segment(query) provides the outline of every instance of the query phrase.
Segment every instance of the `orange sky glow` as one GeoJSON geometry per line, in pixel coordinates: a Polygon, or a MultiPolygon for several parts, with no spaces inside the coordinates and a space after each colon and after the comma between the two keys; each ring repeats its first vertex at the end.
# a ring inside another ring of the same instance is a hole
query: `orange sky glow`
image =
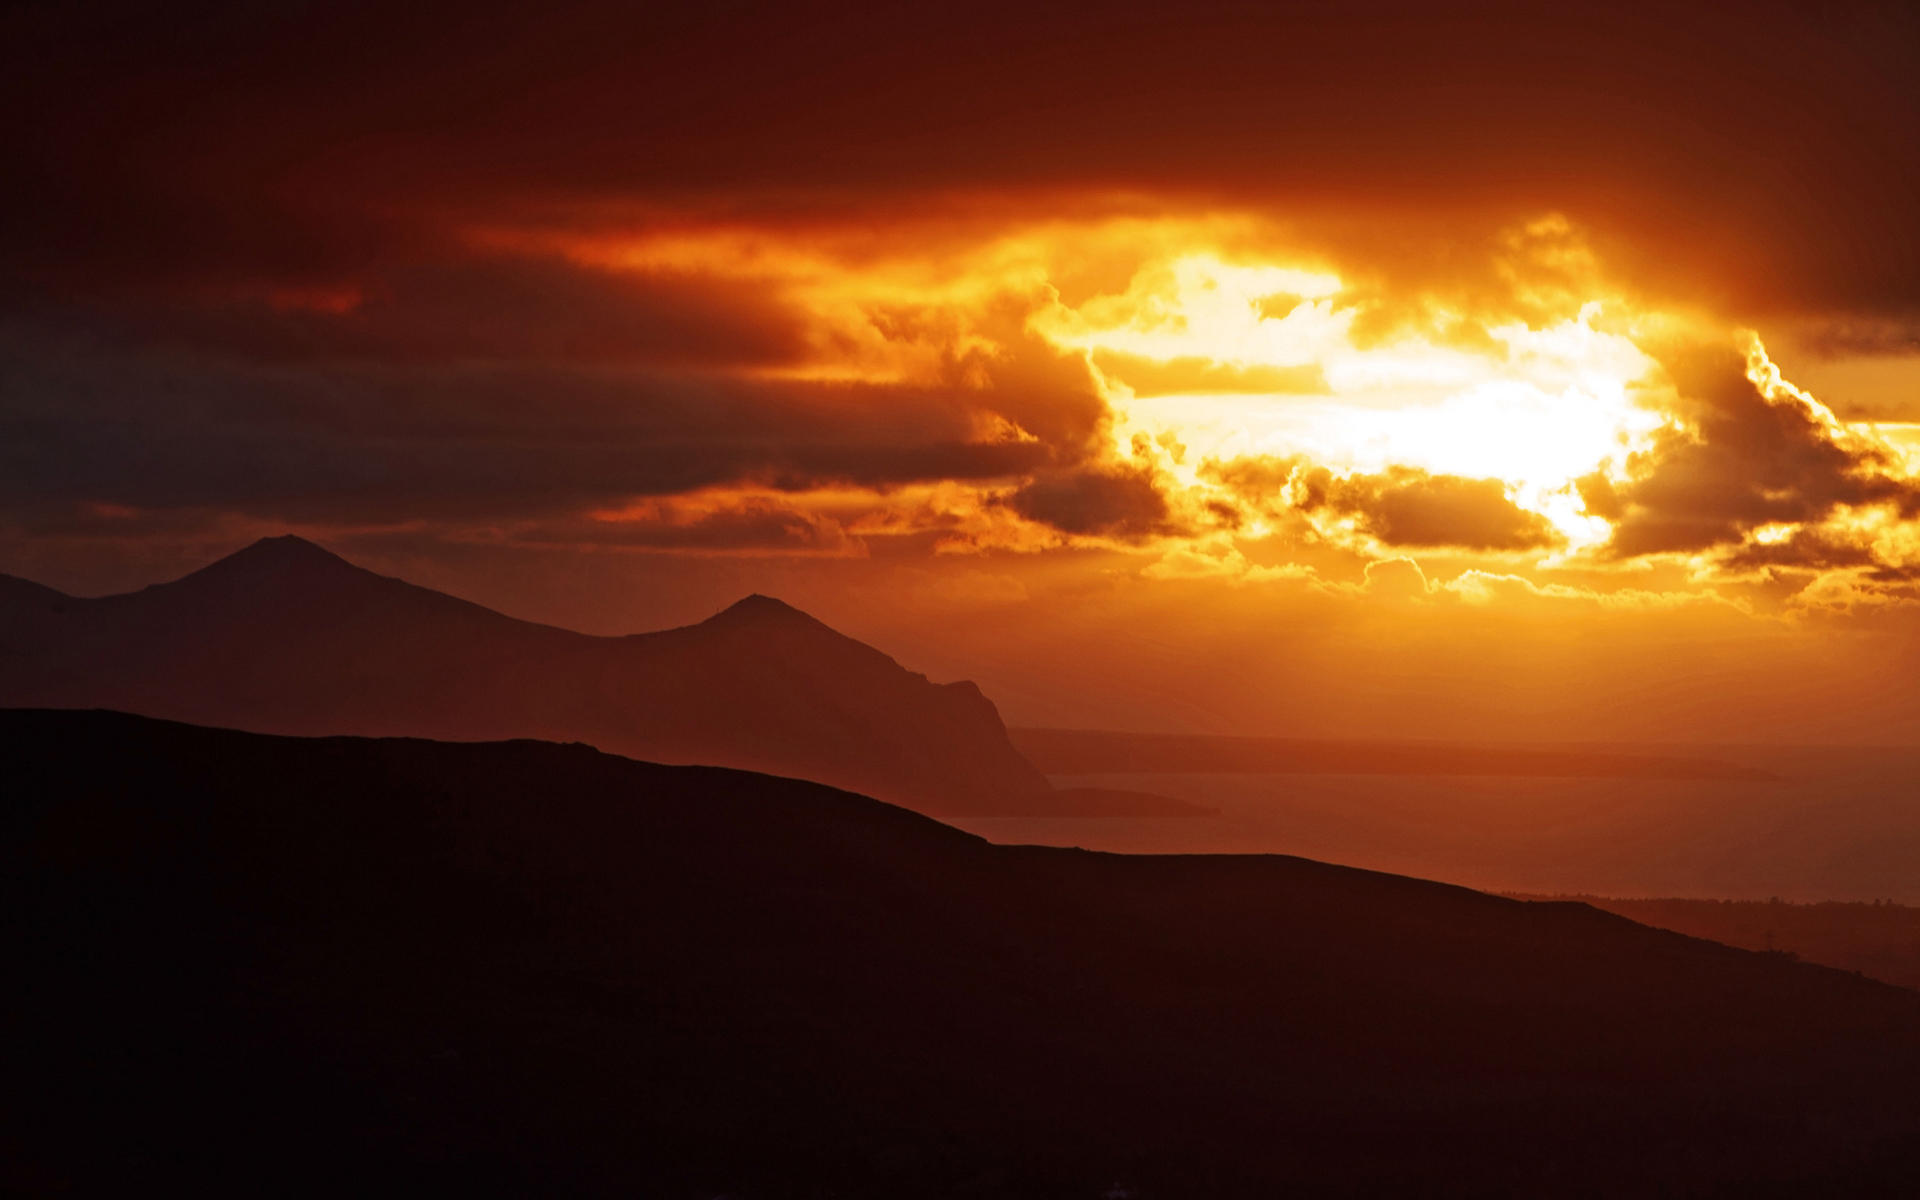
{"type": "Polygon", "coordinates": [[[1096,548],[1133,556],[1144,579],[1201,578],[1236,584],[1283,580],[1343,593],[1363,591],[1367,565],[1400,559],[1421,567],[1428,589],[1487,605],[1514,591],[1645,607],[1707,599],[1768,615],[1904,602],[1919,494],[1908,452],[1920,427],[1905,421],[1847,420],[1781,374],[1759,332],[1700,311],[1662,309],[1610,277],[1575,223],[1552,213],[1502,231],[1484,268],[1456,289],[1401,290],[1249,215],[1214,215],[935,226],[777,229],[732,225],[610,232],[477,231],[474,243],[511,254],[554,255],[597,273],[750,287],[778,305],[797,332],[790,358],[721,368],[746,377],[803,384],[810,404],[862,406],[879,390],[937,396],[963,416],[973,445],[1040,445],[1070,429],[1087,440],[1073,473],[861,488],[834,480],[799,486],[769,478],[593,510],[593,521],[667,531],[756,522],[778,525],[792,544],[711,551],[859,555],[869,539],[930,534],[935,555],[982,555],[1096,548]],[[1730,438],[1771,478],[1701,477],[1730,438]]]}
{"type": "Polygon", "coordinates": [[[1221,732],[1541,739],[1914,741],[1920,706],[1907,687],[1920,616],[1920,245],[1912,239],[1915,25],[1895,9],[1557,12],[1358,4],[1351,11],[1107,8],[1095,24],[1049,9],[660,17],[566,3],[540,15],[488,6],[67,28],[53,11],[8,17],[8,101],[38,114],[7,136],[24,188],[8,197],[0,264],[0,570],[94,595],[180,574],[263,534],[299,532],[368,565],[532,618],[612,634],[698,620],[752,590],[775,593],[939,678],[976,677],[1014,723],[1221,732]]]}

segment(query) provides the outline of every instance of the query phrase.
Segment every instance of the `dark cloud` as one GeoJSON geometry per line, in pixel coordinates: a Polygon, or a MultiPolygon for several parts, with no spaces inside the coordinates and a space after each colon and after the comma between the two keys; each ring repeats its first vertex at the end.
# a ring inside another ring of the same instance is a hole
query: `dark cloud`
{"type": "Polygon", "coordinates": [[[1725,566],[1737,570],[1776,568],[1803,572],[1876,567],[1876,558],[1870,541],[1846,536],[1834,531],[1814,529],[1799,529],[1777,542],[1752,542],[1734,549],[1722,560],[1725,566]]]}
{"type": "Polygon", "coordinates": [[[1026,404],[1052,403],[1059,443],[980,436],[981,405],[998,401],[997,393],[973,388],[814,383],[545,362],[255,363],[201,355],[110,352],[95,341],[31,326],[0,330],[0,509],[20,520],[46,520],[100,502],[141,510],[225,511],[297,521],[475,520],[534,515],[746,481],[793,490],[830,483],[882,487],[927,480],[1002,480],[1086,453],[1065,413],[1079,407],[1089,427],[1098,403],[1087,395],[1025,392],[1026,404]]]}
{"type": "Polygon", "coordinates": [[[0,25],[0,148],[9,163],[0,258],[16,278],[81,280],[218,273],[323,279],[387,260],[443,227],[553,202],[780,214],[896,204],[902,195],[967,189],[1118,189],[1309,213],[1353,212],[1358,237],[1391,258],[1409,214],[1459,232],[1481,217],[1563,210],[1609,232],[1611,250],[1646,276],[1751,307],[1909,314],[1920,307],[1920,165],[1909,150],[1920,136],[1920,18],[1909,5],[1416,3],[1262,6],[1233,3],[878,5],[377,4],[336,0],[298,5],[72,3],[10,6],[0,25]]]}
{"type": "Polygon", "coordinates": [[[867,548],[831,516],[804,511],[775,497],[718,495],[700,503],[656,503],[622,511],[512,528],[505,535],[514,545],[531,546],[587,547],[701,554],[793,554],[864,557],[867,548]]]}
{"type": "Polygon", "coordinates": [[[1861,317],[1847,314],[1840,314],[1808,322],[1794,331],[1797,347],[1821,358],[1884,357],[1904,357],[1920,355],[1920,312],[1911,314],[1861,317]]]}
{"type": "Polygon", "coordinates": [[[1206,459],[1198,467],[1199,477],[1221,485],[1244,501],[1269,514],[1286,511],[1294,505],[1290,489],[1296,474],[1312,468],[1311,462],[1303,456],[1255,455],[1226,460],[1206,459]]]}
{"type": "Polygon", "coordinates": [[[1151,470],[1122,465],[1041,476],[1016,491],[1008,503],[1022,516],[1070,534],[1136,539],[1171,531],[1170,506],[1151,470]]]}
{"type": "Polygon", "coordinates": [[[792,362],[804,348],[800,315],[768,294],[765,286],[669,272],[616,272],[588,269],[550,257],[476,255],[450,260],[385,265],[331,282],[239,278],[186,290],[109,294],[32,307],[33,315],[59,314],[119,346],[276,363],[560,362],[666,367],[760,367],[792,362]]]}
{"type": "MultiPolygon", "coordinates": [[[[1614,527],[1607,548],[1621,558],[1667,552],[1696,552],[1741,545],[1752,531],[1763,525],[1821,523],[1842,507],[1889,506],[1908,518],[1920,512],[1920,491],[1880,446],[1833,429],[1808,406],[1787,395],[1770,400],[1748,376],[1745,360],[1731,350],[1695,348],[1667,354],[1662,361],[1681,395],[1683,424],[1662,429],[1651,448],[1631,455],[1626,464],[1627,483],[1617,483],[1598,473],[1577,482],[1586,510],[1614,527]]],[[[1750,552],[1779,563],[1804,547],[1809,566],[1831,558],[1830,545],[1810,537],[1750,552]]]]}
{"type": "MultiPolygon", "coordinates": [[[[117,275],[84,252],[35,260],[44,270],[0,278],[0,517],[44,528],[107,505],[161,519],[162,512],[305,522],[463,521],[540,518],[626,499],[743,483],[790,490],[837,484],[882,488],[929,480],[1006,480],[1085,461],[1106,413],[1083,358],[1062,353],[1025,329],[1032,300],[1009,294],[970,314],[968,349],[947,345],[935,370],[911,382],[782,378],[830,342],[806,310],[765,281],[692,271],[587,267],[546,250],[489,248],[448,237],[299,241],[299,222],[262,233],[218,208],[197,233],[175,228],[165,204],[152,224],[127,227],[168,244],[126,256],[117,275]]],[[[891,341],[957,339],[948,316],[898,306],[867,314],[891,341]]]]}
{"type": "Polygon", "coordinates": [[[1563,539],[1547,519],[1512,502],[1499,479],[1473,479],[1452,475],[1434,475],[1412,468],[1395,467],[1379,474],[1356,474],[1341,479],[1323,468],[1311,470],[1296,480],[1297,506],[1304,512],[1326,511],[1356,518],[1360,527],[1387,545],[1397,547],[1451,547],[1495,551],[1540,549],[1559,544],[1563,539]]]}
{"type": "Polygon", "coordinates": [[[1201,474],[1271,519],[1297,514],[1351,518],[1358,529],[1390,547],[1451,547],[1488,551],[1539,550],[1561,544],[1564,539],[1547,519],[1511,501],[1502,480],[1431,474],[1416,468],[1392,467],[1382,473],[1339,475],[1302,457],[1256,456],[1203,464],[1201,474]]]}

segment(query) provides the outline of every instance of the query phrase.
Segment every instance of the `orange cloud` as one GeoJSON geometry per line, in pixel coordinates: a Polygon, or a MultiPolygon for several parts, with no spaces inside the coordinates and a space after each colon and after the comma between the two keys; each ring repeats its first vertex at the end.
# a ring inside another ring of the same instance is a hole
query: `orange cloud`
{"type": "Polygon", "coordinates": [[[1324,369],[1315,363],[1298,366],[1250,365],[1223,363],[1196,355],[1163,361],[1099,347],[1089,357],[1107,380],[1124,387],[1135,397],[1218,393],[1279,394],[1321,394],[1328,390],[1324,369]]]}
{"type": "Polygon", "coordinates": [[[1012,493],[1007,503],[1022,516],[1070,534],[1112,537],[1127,540],[1177,532],[1170,520],[1171,508],[1152,469],[1117,465],[1038,477],[1012,493]]]}
{"type": "Polygon", "coordinates": [[[606,547],[684,553],[731,555],[822,555],[834,557],[862,557],[868,548],[832,516],[805,508],[777,495],[731,493],[722,491],[683,497],[649,499],[590,514],[594,527],[571,530],[579,541],[606,547]]]}
{"type": "Polygon", "coordinates": [[[1318,537],[1330,539],[1358,533],[1389,547],[1452,547],[1496,552],[1550,549],[1564,540],[1548,518],[1515,504],[1502,480],[1431,474],[1413,467],[1391,467],[1384,472],[1340,475],[1299,456],[1289,458],[1258,457],[1203,464],[1199,474],[1272,522],[1294,515],[1306,518],[1318,537]]]}
{"type": "Polygon", "coordinates": [[[1877,509],[1906,522],[1920,515],[1920,485],[1889,446],[1836,420],[1828,409],[1782,379],[1756,341],[1744,357],[1731,349],[1690,346],[1666,353],[1663,361],[1678,398],[1670,421],[1647,448],[1628,456],[1622,480],[1596,473],[1577,482],[1586,510],[1611,525],[1606,552],[1620,558],[1672,553],[1712,553],[1731,566],[1846,567],[1881,561],[1867,535],[1872,527],[1860,515],[1877,509]]]}
{"type": "Polygon", "coordinates": [[[1359,529],[1391,547],[1453,546],[1488,551],[1536,550],[1559,545],[1563,539],[1544,516],[1521,508],[1508,497],[1506,487],[1499,479],[1470,479],[1448,475],[1434,475],[1412,468],[1395,467],[1376,475],[1334,476],[1324,468],[1314,468],[1296,481],[1297,509],[1310,515],[1322,510],[1355,519],[1359,529]]]}

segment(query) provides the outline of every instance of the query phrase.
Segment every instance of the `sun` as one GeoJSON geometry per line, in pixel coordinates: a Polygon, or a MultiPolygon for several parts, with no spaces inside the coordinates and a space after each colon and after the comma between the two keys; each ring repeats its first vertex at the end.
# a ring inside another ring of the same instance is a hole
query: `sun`
{"type": "Polygon", "coordinates": [[[1125,291],[1037,313],[1033,325],[1058,344],[1085,351],[1115,411],[1115,444],[1178,444],[1185,449],[1167,469],[1189,487],[1201,487],[1200,464],[1258,456],[1302,456],[1340,471],[1369,472],[1411,466],[1434,474],[1500,480],[1514,503],[1551,521],[1572,548],[1603,542],[1608,526],[1582,511],[1573,481],[1618,467],[1662,426],[1664,418],[1649,392],[1661,387],[1659,367],[1596,300],[1540,329],[1518,321],[1491,326],[1476,343],[1453,343],[1413,330],[1384,341],[1363,342],[1354,333],[1367,301],[1345,298],[1339,276],[1273,264],[1235,264],[1201,252],[1142,267],[1125,291]]]}

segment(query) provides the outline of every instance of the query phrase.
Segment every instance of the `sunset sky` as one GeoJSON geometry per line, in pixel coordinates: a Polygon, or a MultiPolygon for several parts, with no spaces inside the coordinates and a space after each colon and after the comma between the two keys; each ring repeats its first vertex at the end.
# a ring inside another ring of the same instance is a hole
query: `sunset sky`
{"type": "Polygon", "coordinates": [[[1895,5],[873,5],[545,6],[298,4],[13,7],[0,21],[6,176],[0,187],[0,570],[91,596],[177,576],[266,534],[301,533],[358,562],[531,619],[616,634],[699,620],[751,590],[778,595],[936,678],[975,677],[1012,723],[1212,732],[1487,739],[1915,742],[1920,730],[1920,17],[1895,5]]]}

